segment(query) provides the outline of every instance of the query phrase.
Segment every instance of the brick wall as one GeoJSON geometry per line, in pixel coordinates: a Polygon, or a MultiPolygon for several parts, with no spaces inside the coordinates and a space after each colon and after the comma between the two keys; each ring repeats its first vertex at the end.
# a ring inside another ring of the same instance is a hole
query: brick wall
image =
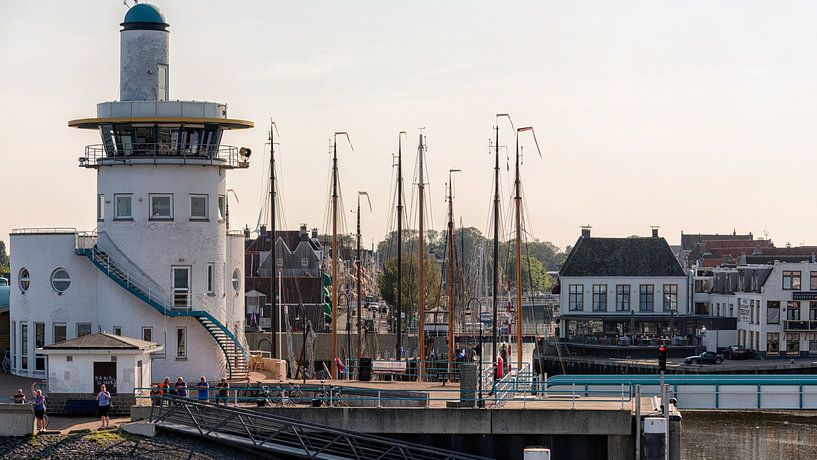
{"type": "MultiPolygon", "coordinates": [[[[65,409],[66,402],[70,400],[87,400],[96,401],[95,394],[79,393],[49,393],[47,396],[47,413],[56,415],[61,414],[66,414],[65,409]]],[[[112,394],[110,415],[130,415],[130,407],[133,405],[150,405],[148,398],[137,398],[132,394],[112,394]]]]}

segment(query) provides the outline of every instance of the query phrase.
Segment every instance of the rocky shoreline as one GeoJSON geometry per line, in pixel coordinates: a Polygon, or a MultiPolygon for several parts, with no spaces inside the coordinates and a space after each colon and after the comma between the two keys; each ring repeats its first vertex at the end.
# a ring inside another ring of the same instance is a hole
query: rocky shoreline
{"type": "Polygon", "coordinates": [[[84,459],[101,457],[108,458],[149,459],[166,459],[170,458],[203,460],[208,459],[248,459],[263,458],[244,450],[198,438],[159,432],[155,438],[145,438],[128,434],[120,430],[95,431],[65,435],[41,435],[16,438],[8,437],[0,437],[0,459],[84,459]]]}

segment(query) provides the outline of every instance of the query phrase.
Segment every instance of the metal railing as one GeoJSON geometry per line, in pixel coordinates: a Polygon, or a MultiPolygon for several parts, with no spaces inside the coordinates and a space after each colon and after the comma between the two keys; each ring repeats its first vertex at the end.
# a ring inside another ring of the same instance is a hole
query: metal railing
{"type": "Polygon", "coordinates": [[[353,459],[415,459],[419,460],[450,459],[481,459],[482,457],[420,445],[374,435],[360,433],[287,418],[267,413],[238,408],[219,406],[211,403],[163,396],[164,404],[152,407],[149,421],[161,428],[236,443],[246,447],[284,455],[324,459],[348,458],[353,459]]]}
{"type": "Polygon", "coordinates": [[[76,228],[67,228],[51,227],[49,228],[20,228],[12,229],[11,234],[12,235],[43,234],[74,234],[77,232],[76,228]]]}
{"type": "Polygon", "coordinates": [[[519,369],[512,369],[501,379],[494,384],[493,393],[496,405],[500,406],[508,400],[513,398],[521,393],[530,395],[534,384],[534,375],[531,371],[530,364],[526,363],[519,369]]]}
{"type": "Polygon", "coordinates": [[[155,143],[143,143],[126,146],[107,146],[103,144],[87,145],[83,156],[79,157],[80,167],[95,167],[106,164],[124,163],[165,160],[181,160],[183,164],[189,161],[195,164],[209,164],[233,168],[240,167],[248,167],[248,161],[240,156],[238,147],[218,144],[200,144],[183,147],[173,147],[169,144],[155,143]]]}

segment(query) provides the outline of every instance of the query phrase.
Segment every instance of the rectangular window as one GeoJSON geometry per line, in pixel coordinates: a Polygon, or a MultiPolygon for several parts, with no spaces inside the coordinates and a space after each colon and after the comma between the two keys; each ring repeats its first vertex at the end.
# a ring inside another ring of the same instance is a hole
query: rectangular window
{"type": "MultiPolygon", "coordinates": [[[[40,322],[34,323],[35,331],[35,350],[45,346],[45,324],[40,322]]],[[[35,353],[35,371],[45,371],[45,356],[41,354],[36,354],[36,350],[35,353]]]]}
{"type": "Polygon", "coordinates": [[[174,307],[188,307],[190,304],[190,267],[186,266],[176,266],[172,268],[173,293],[174,299],[174,307]]]}
{"type": "Polygon", "coordinates": [[[114,197],[115,212],[114,217],[117,220],[132,220],[133,216],[132,213],[132,194],[115,194],[114,197]]]}
{"type": "Polygon", "coordinates": [[[214,263],[207,263],[207,293],[214,293],[214,281],[215,277],[214,268],[214,263]]]}
{"type": "Polygon", "coordinates": [[[173,218],[173,194],[149,194],[150,202],[150,220],[169,220],[173,218]]]}
{"type": "Polygon", "coordinates": [[[766,324],[779,324],[780,318],[780,301],[767,301],[767,313],[766,324]]]}
{"type": "Polygon", "coordinates": [[[750,324],[754,324],[755,305],[755,301],[751,299],[750,300],[750,308],[749,306],[750,312],[750,316],[749,320],[750,324]]]}
{"type": "Polygon", "coordinates": [[[152,332],[153,329],[150,327],[143,327],[142,330],[142,340],[146,341],[151,342],[153,341],[152,332]]]}
{"type": "Polygon", "coordinates": [[[21,368],[24,370],[28,370],[28,346],[29,342],[28,331],[28,324],[21,321],[20,325],[21,347],[21,368]]]}
{"type": "Polygon", "coordinates": [[[607,311],[607,285],[592,285],[593,292],[592,307],[594,311],[607,311]]]}
{"type": "Polygon", "coordinates": [[[121,326],[113,326],[112,331],[113,331],[113,335],[120,336],[122,336],[122,330],[121,326]]]}
{"type": "Polygon", "coordinates": [[[767,354],[779,354],[780,349],[779,346],[780,344],[779,333],[776,332],[772,333],[767,333],[767,354]]]}
{"type": "Polygon", "coordinates": [[[218,210],[219,214],[218,218],[220,222],[224,221],[226,218],[226,197],[223,195],[219,195],[218,198],[218,210]]]}
{"type": "Polygon", "coordinates": [[[157,92],[156,96],[158,101],[164,101],[168,100],[169,96],[169,87],[168,82],[169,70],[167,64],[158,64],[157,71],[157,92]]]}
{"type": "Polygon", "coordinates": [[[639,307],[641,311],[654,311],[654,285],[639,285],[639,307]]]}
{"type": "Polygon", "coordinates": [[[800,348],[800,334],[796,333],[788,332],[786,335],[786,350],[787,354],[799,354],[800,348]]]}
{"type": "Polygon", "coordinates": [[[92,334],[91,333],[91,329],[92,327],[91,323],[77,323],[76,327],[77,329],[77,338],[92,334]]]}
{"type": "Polygon", "coordinates": [[[199,194],[190,194],[190,220],[208,220],[208,214],[207,195],[199,194]]]}
{"type": "Polygon", "coordinates": [[[309,263],[308,258],[301,258],[301,266],[305,268],[308,267],[309,263]]]}
{"type": "Polygon", "coordinates": [[[810,356],[812,356],[817,355],[817,333],[812,332],[807,334],[808,346],[808,352],[810,356]]]}
{"type": "Polygon", "coordinates": [[[16,343],[17,333],[17,325],[16,321],[12,321],[11,328],[11,367],[16,370],[16,353],[17,347],[16,343]]]}
{"type": "Polygon", "coordinates": [[[569,311],[579,311],[583,310],[583,285],[579,284],[569,285],[569,311]]]}
{"type": "Polygon", "coordinates": [[[810,301],[809,304],[809,320],[812,321],[817,321],[817,301],[810,301]]]}
{"type": "Polygon", "coordinates": [[[630,306],[631,301],[630,300],[631,295],[630,291],[631,285],[616,285],[616,311],[629,311],[631,307],[630,306]]]}
{"type": "Polygon", "coordinates": [[[801,271],[783,271],[783,290],[800,290],[801,286],[801,271]]]}
{"type": "Polygon", "coordinates": [[[800,321],[800,305],[798,301],[787,301],[787,319],[791,321],[800,321]]]}
{"type": "Polygon", "coordinates": [[[186,327],[177,327],[176,332],[176,359],[186,359],[186,327]]]}
{"type": "Polygon", "coordinates": [[[59,343],[65,341],[67,338],[67,329],[66,324],[62,323],[57,323],[53,325],[53,343],[59,343]]]}
{"type": "Polygon", "coordinates": [[[104,221],[104,196],[103,194],[99,194],[97,200],[97,220],[100,221],[104,221]]]}
{"type": "Polygon", "coordinates": [[[813,291],[817,291],[817,271],[811,271],[810,274],[810,290],[813,291]]]}
{"type": "Polygon", "coordinates": [[[663,310],[668,311],[672,310],[677,311],[678,307],[678,284],[663,284],[663,310]]]}

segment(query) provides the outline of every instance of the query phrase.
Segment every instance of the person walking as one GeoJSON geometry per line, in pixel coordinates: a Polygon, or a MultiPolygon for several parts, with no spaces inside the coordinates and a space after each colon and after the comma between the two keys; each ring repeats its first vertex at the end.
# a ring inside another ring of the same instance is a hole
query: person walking
{"type": "Polygon", "coordinates": [[[34,399],[33,403],[35,416],[37,423],[38,432],[44,431],[46,426],[46,418],[45,414],[46,410],[46,399],[40,390],[38,389],[33,392],[34,399]]]}
{"type": "Polygon", "coordinates": [[[100,418],[101,424],[101,428],[106,428],[110,426],[109,414],[111,399],[111,394],[107,390],[106,385],[102,384],[97,395],[98,407],[98,415],[100,418]]]}
{"type": "Polygon", "coordinates": [[[183,378],[184,377],[178,377],[177,381],[175,384],[176,396],[180,397],[181,398],[187,397],[187,390],[188,388],[186,383],[183,378]]]}
{"type": "Polygon", "coordinates": [[[197,392],[197,400],[207,402],[209,398],[209,382],[207,381],[205,376],[201,376],[199,381],[196,386],[197,392]]]}

